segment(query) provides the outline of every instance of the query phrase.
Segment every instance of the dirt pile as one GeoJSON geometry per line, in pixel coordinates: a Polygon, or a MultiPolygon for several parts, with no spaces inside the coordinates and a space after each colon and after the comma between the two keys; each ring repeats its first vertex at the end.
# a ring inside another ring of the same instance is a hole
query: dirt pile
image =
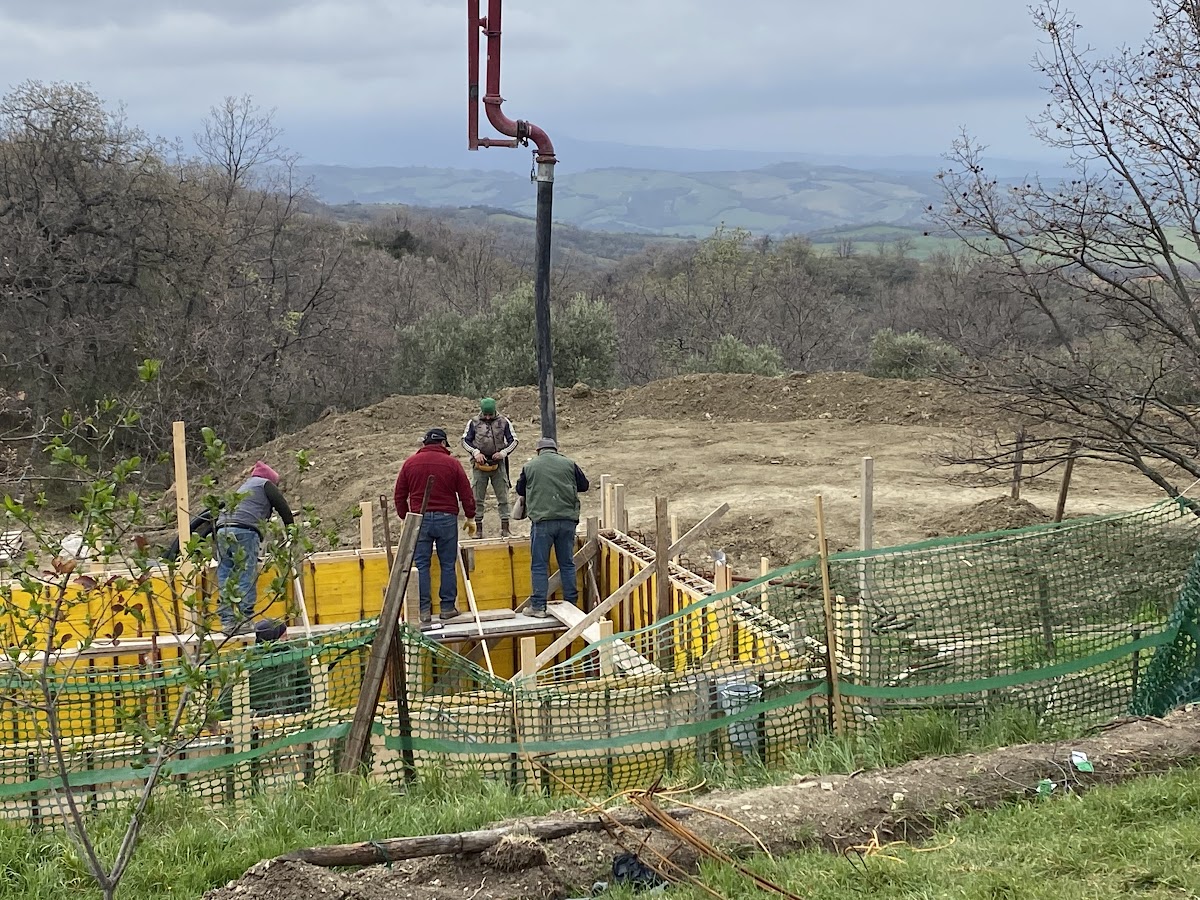
{"type": "MultiPolygon", "coordinates": [[[[1034,797],[1043,778],[1054,782],[1059,796],[1080,793],[1096,786],[1114,784],[1200,761],[1200,710],[1188,708],[1164,719],[1129,720],[1096,736],[1064,744],[1027,744],[983,753],[915,761],[895,768],[846,776],[798,777],[791,785],[709,794],[701,804],[727,819],[693,814],[686,824],[706,840],[738,856],[757,852],[746,832],[732,822],[740,822],[775,854],[817,846],[838,852],[872,839],[921,841],[937,826],[975,809],[987,809],[1034,797]],[[1073,750],[1085,752],[1095,768],[1091,774],[1074,770],[1068,760],[1073,750]]],[[[614,857],[622,851],[610,838],[594,833],[579,833],[543,844],[542,851],[525,854],[530,867],[514,872],[513,860],[492,852],[469,857],[440,857],[367,868],[354,873],[336,873],[298,862],[270,862],[257,864],[241,880],[205,894],[205,900],[359,900],[495,898],[561,898],[587,896],[590,884],[610,877],[614,857]]],[[[629,831],[633,843],[646,840],[663,852],[678,851],[676,842],[658,832],[629,831]]],[[[697,860],[687,850],[671,858],[694,871],[697,860]]]]}
{"type": "Polygon", "coordinates": [[[964,535],[1020,528],[1049,522],[1052,517],[1024,498],[1015,500],[1008,496],[1001,496],[982,501],[959,509],[940,519],[936,519],[926,533],[928,537],[964,535]]]}

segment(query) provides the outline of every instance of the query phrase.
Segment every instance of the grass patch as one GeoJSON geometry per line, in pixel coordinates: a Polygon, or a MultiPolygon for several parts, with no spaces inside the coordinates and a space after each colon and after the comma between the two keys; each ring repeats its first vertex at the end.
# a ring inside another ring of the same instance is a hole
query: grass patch
{"type": "MultiPolygon", "coordinates": [[[[1137,896],[1147,900],[1196,898],[1200,877],[1200,771],[1192,769],[1072,796],[973,814],[939,831],[920,849],[903,845],[887,848],[884,855],[870,856],[858,867],[847,859],[815,851],[776,859],[758,858],[749,863],[755,871],[810,900],[841,900],[845,898],[919,900],[1104,900],[1137,896]]],[[[731,900],[764,896],[732,870],[716,865],[705,870],[705,882],[731,900]]],[[[670,893],[679,900],[706,897],[701,893],[680,887],[670,893]]],[[[613,900],[636,896],[622,891],[612,891],[613,900]]]]}
{"type": "MultiPolygon", "coordinates": [[[[573,805],[573,798],[512,794],[504,784],[479,777],[453,778],[426,776],[407,791],[353,777],[326,777],[309,786],[260,796],[235,808],[209,807],[194,798],[166,791],[154,800],[145,829],[143,843],[122,886],[122,900],[193,899],[241,875],[255,863],[299,847],[475,829],[509,818],[543,814],[573,805]]],[[[682,786],[705,782],[709,788],[747,788],[788,782],[794,774],[843,773],[898,764],[916,759],[1061,737],[1039,726],[1034,713],[1013,706],[994,709],[975,731],[964,732],[950,711],[925,711],[886,720],[868,731],[844,738],[826,737],[790,757],[785,768],[709,765],[698,771],[679,771],[671,782],[682,786]]],[[[983,823],[1020,814],[1007,810],[960,823],[951,850],[928,854],[901,852],[904,864],[872,859],[869,876],[856,875],[845,861],[818,856],[757,862],[772,879],[796,878],[793,887],[804,896],[985,897],[1051,897],[1060,895],[1029,893],[926,893],[909,890],[904,880],[956,857],[983,823]],[[846,894],[811,892],[805,878],[832,878],[846,894]]],[[[98,897],[77,849],[61,829],[32,834],[17,823],[0,823],[0,900],[48,900],[71,896],[84,900],[98,897]]],[[[1133,829],[1174,814],[1175,800],[1169,779],[1151,779],[1154,785],[1134,795],[1154,808],[1146,814],[1130,799],[1101,807],[1133,829]]],[[[115,813],[98,815],[95,826],[101,852],[111,856],[119,840],[123,817],[115,813]]],[[[1081,846],[1111,838],[1083,816],[1073,840],[1081,846]]],[[[1032,814],[1047,815],[1056,810],[1077,810],[1102,791],[1035,808],[1032,814]]],[[[1134,876],[1144,897],[1151,881],[1167,877],[1167,868],[1149,866],[1134,876]]],[[[713,871],[714,885],[723,890],[730,873],[713,871]]],[[[1200,781],[1179,797],[1200,801],[1200,781]]],[[[730,888],[729,897],[753,896],[730,888]]]]}
{"type": "MultiPolygon", "coordinates": [[[[543,814],[568,803],[532,795],[514,795],[502,784],[482,779],[423,779],[404,794],[385,784],[367,782],[357,777],[330,777],[319,780],[311,787],[264,795],[236,808],[209,807],[178,794],[164,793],[156,798],[143,832],[143,843],[121,887],[122,900],[162,900],[166,898],[198,898],[207,890],[237,878],[257,862],[299,847],[377,839],[382,836],[405,836],[471,830],[508,817],[543,814]]],[[[77,848],[61,829],[34,834],[16,824],[0,823],[0,898],[28,900],[99,897],[77,848]]],[[[115,852],[125,820],[116,812],[97,816],[94,824],[101,852],[108,858],[115,852]]]]}

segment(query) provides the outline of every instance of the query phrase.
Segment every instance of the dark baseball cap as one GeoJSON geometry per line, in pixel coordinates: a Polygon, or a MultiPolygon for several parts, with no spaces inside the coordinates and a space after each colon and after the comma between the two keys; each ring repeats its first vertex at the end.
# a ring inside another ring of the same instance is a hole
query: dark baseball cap
{"type": "Polygon", "coordinates": [[[428,430],[425,434],[423,440],[423,444],[427,445],[441,443],[448,443],[448,438],[444,429],[435,427],[428,430]]]}

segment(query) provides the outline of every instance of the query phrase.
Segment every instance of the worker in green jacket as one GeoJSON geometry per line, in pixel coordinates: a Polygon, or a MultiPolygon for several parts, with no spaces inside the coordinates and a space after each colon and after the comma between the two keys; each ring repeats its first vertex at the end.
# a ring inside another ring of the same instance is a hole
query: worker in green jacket
{"type": "Polygon", "coordinates": [[[559,453],[556,440],[544,436],[536,444],[537,455],[523,466],[515,488],[517,494],[525,498],[526,514],[531,523],[531,563],[532,593],[529,615],[540,618],[548,616],[546,610],[550,551],[553,547],[562,578],[563,600],[575,604],[578,600],[576,569],[573,560],[575,536],[580,516],[579,493],[588,491],[590,481],[573,460],[559,453]]]}

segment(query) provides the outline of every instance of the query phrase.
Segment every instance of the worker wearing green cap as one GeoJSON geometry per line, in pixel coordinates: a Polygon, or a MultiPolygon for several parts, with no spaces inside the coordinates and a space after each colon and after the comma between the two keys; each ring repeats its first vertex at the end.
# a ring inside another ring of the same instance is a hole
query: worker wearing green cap
{"type": "Polygon", "coordinates": [[[496,497],[500,520],[500,537],[510,537],[510,518],[508,457],[517,447],[518,442],[510,420],[497,412],[497,404],[493,398],[485,397],[480,402],[480,413],[467,423],[462,438],[462,445],[472,458],[472,483],[476,506],[475,521],[478,537],[483,537],[483,523],[488,485],[490,484],[496,497]]]}

